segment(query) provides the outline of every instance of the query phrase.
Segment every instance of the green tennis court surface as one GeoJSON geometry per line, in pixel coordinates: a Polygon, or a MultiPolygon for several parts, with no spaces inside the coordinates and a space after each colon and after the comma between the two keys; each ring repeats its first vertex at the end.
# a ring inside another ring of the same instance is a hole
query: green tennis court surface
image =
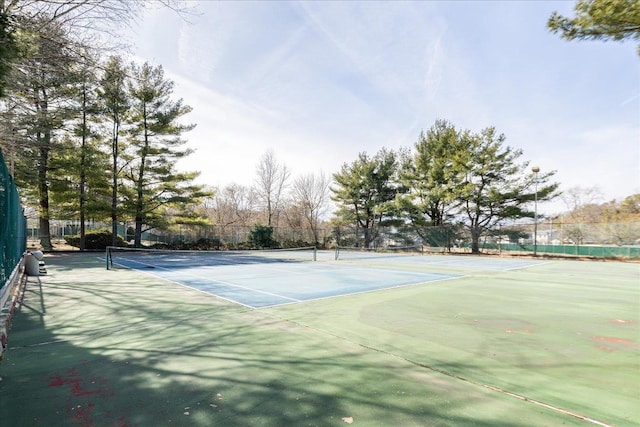
{"type": "MultiPolygon", "coordinates": [[[[0,418],[2,425],[156,426],[161,425],[207,426],[370,425],[426,426],[636,425],[640,424],[640,265],[627,263],[563,261],[505,268],[496,258],[459,257],[467,264],[456,266],[450,256],[425,256],[430,266],[381,260],[284,264],[311,266],[313,273],[300,271],[298,283],[284,272],[261,271],[270,282],[304,287],[317,268],[338,271],[339,280],[373,271],[447,276],[448,280],[419,282],[389,289],[313,300],[255,310],[137,270],[106,270],[100,257],[76,254],[47,256],[47,276],[29,279],[23,305],[15,318],[5,359],[0,364],[0,418]]],[[[240,276],[247,266],[235,266],[240,276]]]]}

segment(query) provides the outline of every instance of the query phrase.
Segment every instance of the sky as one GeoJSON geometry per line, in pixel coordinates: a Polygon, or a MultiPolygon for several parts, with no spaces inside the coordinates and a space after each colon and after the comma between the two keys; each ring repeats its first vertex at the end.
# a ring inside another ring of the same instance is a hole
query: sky
{"type": "MultiPolygon", "coordinates": [[[[186,120],[198,126],[183,136],[195,153],[177,164],[178,169],[201,172],[198,183],[221,188],[232,183],[252,186],[260,158],[269,150],[297,176],[322,172],[330,176],[363,152],[373,155],[381,149],[412,148],[421,133],[443,118],[459,128],[478,132],[490,126],[506,136],[506,145],[523,151],[520,161],[539,166],[541,172],[556,171],[552,181],[561,183],[561,189],[598,187],[603,202],[640,192],[640,59],[632,42],[567,41],[548,31],[545,24],[554,10],[572,17],[574,1],[467,1],[229,2],[207,1],[188,3],[197,11],[185,18],[166,8],[146,10],[127,37],[137,59],[163,66],[166,77],[175,82],[173,95],[193,108],[186,120]]],[[[539,205],[540,213],[559,213],[567,207],[559,201],[539,205]]]]}

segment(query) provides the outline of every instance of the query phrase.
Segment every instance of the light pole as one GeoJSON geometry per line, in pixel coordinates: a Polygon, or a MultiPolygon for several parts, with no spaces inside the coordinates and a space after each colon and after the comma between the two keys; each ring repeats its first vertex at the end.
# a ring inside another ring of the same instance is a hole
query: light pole
{"type": "Polygon", "coordinates": [[[534,256],[537,256],[537,202],[538,180],[538,173],[541,169],[537,166],[532,166],[532,172],[534,173],[535,193],[534,216],[534,256]]]}

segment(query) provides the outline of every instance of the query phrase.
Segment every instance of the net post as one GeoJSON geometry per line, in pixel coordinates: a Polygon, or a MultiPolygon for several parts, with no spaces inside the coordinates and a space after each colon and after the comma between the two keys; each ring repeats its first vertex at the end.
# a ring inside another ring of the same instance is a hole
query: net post
{"type": "Polygon", "coordinates": [[[107,246],[105,250],[106,250],[105,256],[106,262],[106,269],[109,270],[110,268],[111,254],[110,250],[110,246],[107,246]]]}
{"type": "Polygon", "coordinates": [[[313,261],[317,261],[317,248],[315,245],[313,248],[313,261]]]}

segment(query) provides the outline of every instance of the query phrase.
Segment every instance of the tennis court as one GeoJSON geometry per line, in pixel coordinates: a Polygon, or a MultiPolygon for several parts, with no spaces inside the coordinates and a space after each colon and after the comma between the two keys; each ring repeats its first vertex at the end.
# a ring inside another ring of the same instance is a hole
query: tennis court
{"type": "Polygon", "coordinates": [[[506,271],[529,267],[541,264],[545,262],[537,259],[517,258],[505,258],[486,256],[470,256],[460,255],[456,256],[437,254],[432,254],[428,256],[420,255],[409,253],[398,253],[372,252],[357,250],[346,250],[342,249],[336,258],[348,262],[367,263],[371,265],[386,265],[390,264],[398,266],[424,268],[436,268],[441,269],[446,268],[464,271],[475,271],[479,270],[490,271],[506,271]]]}
{"type": "MultiPolygon", "coordinates": [[[[114,251],[114,262],[122,266],[139,270],[145,273],[252,308],[261,308],[385,289],[440,281],[457,277],[457,275],[387,268],[378,268],[331,261],[335,256],[333,251],[302,250],[249,251],[235,252],[228,251],[208,252],[204,251],[184,253],[157,251],[114,251]]],[[[394,260],[413,257],[395,255],[394,260]]],[[[370,254],[368,259],[379,259],[370,254]]],[[[385,257],[388,265],[390,259],[385,257]]]]}
{"type": "Polygon", "coordinates": [[[433,255],[381,256],[336,260],[332,252],[317,252],[317,260],[246,258],[242,261],[188,261],[184,258],[138,263],[135,268],[105,270],[105,257],[98,254],[58,254],[47,257],[47,275],[28,280],[23,303],[15,318],[5,359],[0,364],[0,419],[8,425],[86,426],[163,425],[198,426],[263,426],[308,425],[421,426],[640,425],[640,264],[627,263],[433,255]]]}

